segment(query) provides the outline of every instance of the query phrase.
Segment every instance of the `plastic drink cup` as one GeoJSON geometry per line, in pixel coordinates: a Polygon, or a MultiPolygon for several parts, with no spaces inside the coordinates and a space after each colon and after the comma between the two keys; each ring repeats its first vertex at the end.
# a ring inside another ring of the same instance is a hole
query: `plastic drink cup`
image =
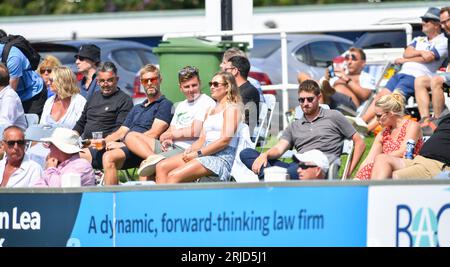
{"type": "Polygon", "coordinates": [[[93,142],[96,149],[99,150],[103,149],[103,134],[100,130],[99,132],[92,132],[92,138],[94,139],[93,142]]]}

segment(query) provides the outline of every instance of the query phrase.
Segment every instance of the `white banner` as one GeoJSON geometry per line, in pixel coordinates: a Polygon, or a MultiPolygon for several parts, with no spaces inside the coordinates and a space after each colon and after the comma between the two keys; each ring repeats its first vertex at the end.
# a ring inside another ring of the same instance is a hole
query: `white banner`
{"type": "Polygon", "coordinates": [[[368,196],[368,213],[367,246],[373,246],[423,247],[450,247],[450,186],[432,185],[411,185],[407,186],[370,186],[368,196]]]}

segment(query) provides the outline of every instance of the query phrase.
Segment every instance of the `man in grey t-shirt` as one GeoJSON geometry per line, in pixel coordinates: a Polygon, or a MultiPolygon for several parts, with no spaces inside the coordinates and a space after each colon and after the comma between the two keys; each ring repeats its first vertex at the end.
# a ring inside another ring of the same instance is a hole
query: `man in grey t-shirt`
{"type": "Polygon", "coordinates": [[[285,129],[279,142],[269,150],[261,154],[253,149],[244,149],[240,154],[241,161],[250,169],[258,175],[261,180],[264,176],[264,170],[266,167],[275,166],[286,168],[291,179],[302,179],[297,174],[298,163],[287,163],[277,160],[286,151],[294,147],[300,154],[310,150],[317,149],[325,153],[331,163],[340,156],[344,139],[352,139],[354,143],[354,154],[349,171],[351,173],[356,166],[365,148],[365,144],[360,136],[353,127],[339,111],[322,109],[319,105],[320,91],[319,85],[314,80],[306,80],[300,84],[298,92],[300,105],[304,113],[302,118],[293,122],[285,129]]]}

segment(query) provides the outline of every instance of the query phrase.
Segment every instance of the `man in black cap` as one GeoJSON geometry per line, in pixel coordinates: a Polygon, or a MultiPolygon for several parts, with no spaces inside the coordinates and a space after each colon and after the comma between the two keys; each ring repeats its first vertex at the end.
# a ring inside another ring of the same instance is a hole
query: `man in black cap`
{"type": "Polygon", "coordinates": [[[80,46],[79,51],[75,56],[76,60],[75,63],[79,72],[81,72],[84,76],[80,83],[81,94],[88,100],[90,99],[94,92],[99,90],[100,87],[97,82],[96,75],[97,68],[100,62],[100,48],[93,44],[87,44],[80,46]]]}

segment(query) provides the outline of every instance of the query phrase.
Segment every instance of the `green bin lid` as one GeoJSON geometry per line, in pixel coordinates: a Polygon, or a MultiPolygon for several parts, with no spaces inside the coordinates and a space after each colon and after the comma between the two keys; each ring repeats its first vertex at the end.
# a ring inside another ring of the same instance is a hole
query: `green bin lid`
{"type": "Polygon", "coordinates": [[[197,52],[220,53],[223,53],[225,49],[224,49],[223,45],[218,42],[203,39],[188,37],[184,37],[182,38],[170,38],[165,41],[162,41],[158,47],[153,48],[153,53],[157,54],[170,53],[176,53],[197,52]]]}

